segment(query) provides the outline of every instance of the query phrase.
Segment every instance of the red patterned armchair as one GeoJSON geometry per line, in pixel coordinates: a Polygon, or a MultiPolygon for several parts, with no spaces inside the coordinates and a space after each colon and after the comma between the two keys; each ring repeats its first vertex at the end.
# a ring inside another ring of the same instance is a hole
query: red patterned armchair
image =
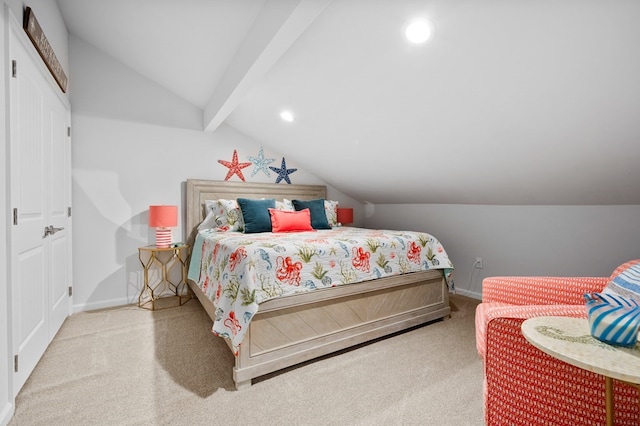
{"type": "MultiPolygon", "coordinates": [[[[573,366],[549,356],[527,342],[521,332],[521,324],[527,318],[552,315],[556,316],[587,317],[584,296],[588,292],[601,292],[610,281],[631,264],[637,264],[640,259],[622,265],[615,270],[611,277],[496,277],[483,279],[482,300],[476,311],[476,339],[477,349],[484,362],[484,382],[485,422],[487,426],[542,425],[604,425],[606,417],[605,402],[604,377],[573,366]]],[[[640,425],[639,397],[637,388],[614,381],[615,425],[640,425]]]]}

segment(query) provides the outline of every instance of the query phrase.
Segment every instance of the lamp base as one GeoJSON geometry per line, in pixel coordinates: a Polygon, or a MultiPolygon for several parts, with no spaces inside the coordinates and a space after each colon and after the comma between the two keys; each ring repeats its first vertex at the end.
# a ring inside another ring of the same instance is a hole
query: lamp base
{"type": "Polygon", "coordinates": [[[170,228],[156,228],[156,247],[161,248],[169,248],[171,245],[172,236],[172,232],[170,228]]]}

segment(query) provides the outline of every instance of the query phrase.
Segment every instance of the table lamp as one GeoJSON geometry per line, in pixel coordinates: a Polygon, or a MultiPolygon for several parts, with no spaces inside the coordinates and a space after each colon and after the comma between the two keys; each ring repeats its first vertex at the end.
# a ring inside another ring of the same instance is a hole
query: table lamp
{"type": "Polygon", "coordinates": [[[167,248],[171,246],[172,234],[171,227],[176,227],[178,218],[178,206],[160,205],[153,205],[149,207],[149,227],[156,227],[156,247],[161,248],[167,248]]]}
{"type": "Polygon", "coordinates": [[[337,221],[342,224],[349,224],[353,223],[353,208],[342,208],[338,207],[337,210],[337,221]]]}

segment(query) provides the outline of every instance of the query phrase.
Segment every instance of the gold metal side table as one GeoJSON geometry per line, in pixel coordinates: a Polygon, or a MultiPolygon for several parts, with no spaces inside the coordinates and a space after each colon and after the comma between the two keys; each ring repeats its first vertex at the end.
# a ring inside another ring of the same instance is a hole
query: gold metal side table
{"type": "Polygon", "coordinates": [[[147,309],[153,310],[182,305],[191,299],[191,292],[187,284],[187,264],[189,256],[189,245],[183,244],[174,247],[160,248],[153,246],[139,247],[139,259],[144,271],[144,278],[143,287],[138,299],[138,306],[147,309]],[[177,304],[171,303],[169,299],[177,300],[177,304]]]}

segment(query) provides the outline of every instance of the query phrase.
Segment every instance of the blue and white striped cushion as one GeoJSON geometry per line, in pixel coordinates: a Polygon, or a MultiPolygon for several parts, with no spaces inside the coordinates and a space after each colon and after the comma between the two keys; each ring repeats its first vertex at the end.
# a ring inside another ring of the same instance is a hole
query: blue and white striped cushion
{"type": "Polygon", "coordinates": [[[639,303],[640,303],[640,261],[629,262],[627,267],[621,271],[618,275],[614,276],[603,290],[602,293],[615,296],[617,295],[627,299],[632,299],[639,303]]]}

